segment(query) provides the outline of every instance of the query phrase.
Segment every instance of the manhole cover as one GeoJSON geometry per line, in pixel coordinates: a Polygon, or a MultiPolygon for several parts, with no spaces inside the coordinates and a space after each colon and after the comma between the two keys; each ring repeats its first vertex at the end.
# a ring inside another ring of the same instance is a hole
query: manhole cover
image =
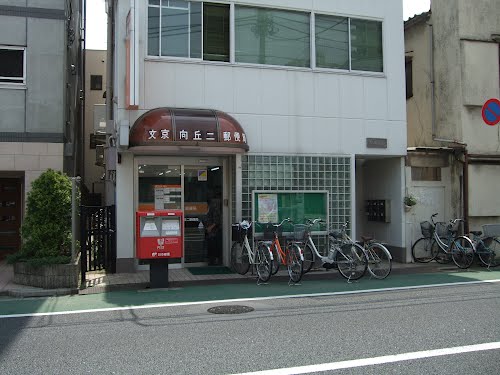
{"type": "Polygon", "coordinates": [[[218,306],[210,308],[207,310],[209,313],[218,314],[239,314],[254,311],[254,308],[248,306],[232,305],[227,305],[225,306],[218,306]]]}

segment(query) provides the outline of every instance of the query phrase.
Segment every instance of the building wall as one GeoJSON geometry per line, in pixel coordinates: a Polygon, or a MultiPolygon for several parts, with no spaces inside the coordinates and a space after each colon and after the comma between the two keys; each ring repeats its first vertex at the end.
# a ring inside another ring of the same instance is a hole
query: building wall
{"type": "MultiPolygon", "coordinates": [[[[309,69],[262,66],[252,66],[241,64],[181,61],[165,58],[145,59],[147,42],[147,9],[143,6],[138,8],[140,57],[139,61],[140,83],[139,90],[140,103],[138,112],[121,111],[125,106],[124,90],[125,80],[121,78],[116,79],[117,106],[116,121],[133,121],[144,111],[160,106],[213,108],[227,112],[243,124],[254,152],[331,152],[394,155],[405,155],[406,135],[404,97],[404,79],[402,26],[401,22],[402,4],[398,1],[360,1],[355,4],[349,1],[330,2],[294,1],[267,2],[254,0],[243,2],[248,5],[267,5],[273,7],[283,6],[287,9],[297,9],[383,20],[384,74],[328,73],[313,72],[309,69]],[[384,150],[366,149],[366,137],[388,138],[388,148],[384,150]],[[314,144],[301,141],[312,132],[317,135],[314,144]],[[284,138],[279,144],[272,141],[276,135],[284,138]]],[[[116,75],[122,78],[125,71],[125,50],[122,37],[117,43],[116,75]]],[[[125,19],[130,6],[120,2],[118,12],[117,35],[125,35],[125,19]]]]}
{"type": "Polygon", "coordinates": [[[90,148],[90,137],[94,132],[94,107],[96,104],[105,105],[106,99],[102,97],[106,89],[106,63],[107,51],[103,50],[85,50],[86,56],[85,60],[86,64],[85,72],[86,70],[85,85],[86,89],[85,104],[85,134],[84,138],[85,156],[85,164],[84,181],[90,191],[98,193],[104,194],[104,182],[100,179],[104,172],[104,168],[96,165],[96,150],[90,148]],[[102,90],[91,90],[91,75],[102,75],[102,90]]]}
{"type": "MultiPolygon", "coordinates": [[[[492,38],[492,34],[498,34],[500,22],[500,2],[493,0],[483,0],[472,2],[461,0],[432,0],[432,16],[428,23],[432,25],[433,35],[435,90],[434,100],[436,113],[435,122],[435,142],[430,141],[428,136],[418,137],[425,128],[424,134],[432,134],[432,121],[422,127],[421,118],[412,109],[417,107],[428,116],[432,113],[432,108],[426,96],[419,94],[407,101],[409,145],[422,147],[429,146],[459,146],[448,141],[457,141],[466,147],[467,152],[473,155],[474,163],[468,167],[469,181],[467,186],[463,187],[463,158],[458,150],[457,156],[450,159],[450,194],[446,196],[450,204],[447,209],[449,217],[442,218],[463,217],[463,199],[468,195],[469,229],[480,229],[480,225],[486,220],[497,223],[500,218],[500,206],[490,203],[496,201],[497,192],[494,186],[499,177],[492,170],[496,170],[500,160],[500,128],[486,125],[482,119],[481,112],[482,105],[492,97],[500,98],[499,79],[499,45],[492,38]],[[482,163],[481,158],[490,158],[489,164],[482,163]],[[499,160],[491,166],[492,160],[499,160]],[[440,139],[449,140],[443,143],[440,139]]],[[[425,29],[424,25],[416,25],[405,32],[405,51],[414,50],[415,60],[419,55],[427,57],[430,41],[425,45],[426,37],[422,37],[430,28],[425,29]]],[[[419,70],[414,70],[413,81],[415,85],[430,85],[430,78],[419,70]]]]}
{"type": "Polygon", "coordinates": [[[430,38],[432,34],[430,25],[426,22],[414,26],[405,32],[405,57],[412,60],[413,86],[413,97],[406,99],[408,146],[433,146],[432,129],[432,87],[431,83],[432,69],[430,38]]]}
{"type": "Polygon", "coordinates": [[[26,47],[25,61],[26,72],[24,85],[0,84],[0,174],[8,175],[14,172],[24,172],[24,193],[28,193],[31,187],[31,182],[47,169],[63,170],[65,120],[66,88],[66,17],[65,12],[66,0],[40,1],[10,1],[0,0],[0,45],[26,47]],[[16,14],[26,16],[13,16],[9,11],[10,7],[16,7],[16,14]]]}
{"type": "MultiPolygon", "coordinates": [[[[224,111],[236,118],[245,130],[250,148],[249,155],[308,155],[348,157],[352,161],[348,171],[354,183],[354,155],[393,156],[393,160],[373,164],[378,172],[388,168],[394,173],[385,176],[391,188],[383,193],[394,194],[399,203],[402,196],[403,167],[400,159],[406,152],[406,117],[404,101],[404,73],[402,4],[400,0],[322,1],[313,0],[277,1],[250,0],[231,2],[235,4],[260,5],[275,8],[320,12],[328,14],[383,20],[384,73],[329,72],[310,69],[211,62],[168,58],[146,58],[147,38],[147,8],[145,2],[136,1],[137,26],[139,51],[138,61],[139,91],[138,110],[125,110],[125,83],[126,61],[125,43],[126,18],[130,8],[129,2],[117,2],[116,18],[115,109],[115,122],[117,126],[128,123],[130,127],[140,115],[155,107],[168,107],[209,108],[224,111]],[[367,148],[366,138],[387,138],[387,148],[367,148]]],[[[123,146],[121,150],[121,161],[117,166],[116,196],[119,258],[133,257],[134,221],[133,158],[123,146]]],[[[402,223],[402,205],[394,204],[394,221],[391,226],[397,233],[391,233],[391,229],[383,230],[389,240],[400,247],[404,246],[404,229],[402,223]]],[[[346,210],[353,215],[355,188],[350,183],[346,210]]]]}

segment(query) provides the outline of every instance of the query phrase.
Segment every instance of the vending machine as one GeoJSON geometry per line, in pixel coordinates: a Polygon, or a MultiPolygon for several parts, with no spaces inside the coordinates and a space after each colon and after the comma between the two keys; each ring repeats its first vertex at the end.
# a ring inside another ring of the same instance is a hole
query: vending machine
{"type": "Polygon", "coordinates": [[[149,211],[140,211],[136,212],[136,258],[144,260],[182,258],[184,254],[183,243],[183,214],[182,210],[153,210],[149,211]]]}

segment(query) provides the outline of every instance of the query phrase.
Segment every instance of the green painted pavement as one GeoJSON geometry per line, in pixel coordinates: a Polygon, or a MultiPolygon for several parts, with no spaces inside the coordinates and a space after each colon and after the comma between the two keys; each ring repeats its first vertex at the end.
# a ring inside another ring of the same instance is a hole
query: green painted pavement
{"type": "Polygon", "coordinates": [[[253,282],[221,285],[204,285],[165,290],[153,290],[155,289],[99,293],[100,294],[18,299],[6,298],[0,299],[0,316],[37,313],[53,313],[69,311],[90,310],[114,308],[124,308],[158,304],[169,304],[251,298],[283,296],[323,293],[352,292],[390,288],[408,287],[440,284],[500,280],[500,270],[489,271],[485,270],[468,270],[470,271],[424,274],[390,275],[387,279],[383,280],[370,279],[365,276],[359,282],[347,283],[344,279],[338,278],[331,280],[308,280],[305,274],[301,285],[289,286],[286,281],[272,280],[266,285],[257,285],[253,282]]]}

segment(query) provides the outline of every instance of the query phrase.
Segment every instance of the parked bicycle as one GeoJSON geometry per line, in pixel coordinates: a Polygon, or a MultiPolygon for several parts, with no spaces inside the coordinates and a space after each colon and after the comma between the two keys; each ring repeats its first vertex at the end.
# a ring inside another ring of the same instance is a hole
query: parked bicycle
{"type": "Polygon", "coordinates": [[[371,275],[373,277],[377,279],[383,279],[387,277],[390,273],[392,269],[392,256],[389,250],[382,244],[376,241],[373,237],[367,236],[361,236],[363,249],[364,248],[368,258],[368,265],[367,269],[371,275]]]}
{"type": "Polygon", "coordinates": [[[483,227],[483,231],[471,231],[472,239],[474,246],[474,251],[483,265],[489,268],[499,266],[500,264],[500,241],[496,237],[500,236],[500,225],[496,224],[485,224],[483,227]]]}
{"type": "Polygon", "coordinates": [[[259,247],[254,251],[248,239],[248,236],[252,226],[252,223],[245,220],[240,223],[233,225],[233,238],[235,240],[232,246],[230,260],[232,269],[239,274],[244,275],[249,271],[251,265],[255,267],[258,277],[258,282],[266,282],[271,278],[272,264],[272,254],[259,247]]]}
{"type": "Polygon", "coordinates": [[[439,214],[436,213],[431,216],[431,222],[425,221],[421,223],[421,228],[423,237],[416,241],[412,247],[412,253],[413,259],[417,262],[426,263],[435,259],[441,263],[448,262],[450,257],[459,268],[465,268],[469,267],[473,257],[474,251],[474,246],[471,240],[467,237],[458,235],[458,227],[464,219],[455,219],[451,220],[446,224],[441,222],[435,223],[433,218],[439,214]]]}
{"type": "Polygon", "coordinates": [[[258,248],[259,251],[269,253],[272,260],[272,274],[276,274],[278,271],[281,264],[286,267],[289,275],[290,281],[294,283],[298,283],[301,280],[303,272],[303,256],[302,251],[296,242],[291,240],[287,241],[286,246],[282,248],[279,238],[282,231],[282,227],[285,222],[291,222],[291,218],[286,218],[278,224],[266,223],[268,224],[262,224],[264,231],[264,241],[260,241],[258,248]],[[266,240],[270,238],[272,240],[266,240]]]}
{"type": "Polygon", "coordinates": [[[306,268],[310,269],[317,258],[325,269],[337,268],[340,274],[349,281],[361,278],[365,273],[368,266],[368,258],[363,248],[358,244],[351,240],[347,233],[348,222],[342,225],[341,231],[330,231],[328,235],[328,255],[324,256],[320,254],[311,236],[311,227],[317,223],[326,223],[321,219],[308,219],[305,226],[303,247],[304,259],[308,262],[306,268]]]}

